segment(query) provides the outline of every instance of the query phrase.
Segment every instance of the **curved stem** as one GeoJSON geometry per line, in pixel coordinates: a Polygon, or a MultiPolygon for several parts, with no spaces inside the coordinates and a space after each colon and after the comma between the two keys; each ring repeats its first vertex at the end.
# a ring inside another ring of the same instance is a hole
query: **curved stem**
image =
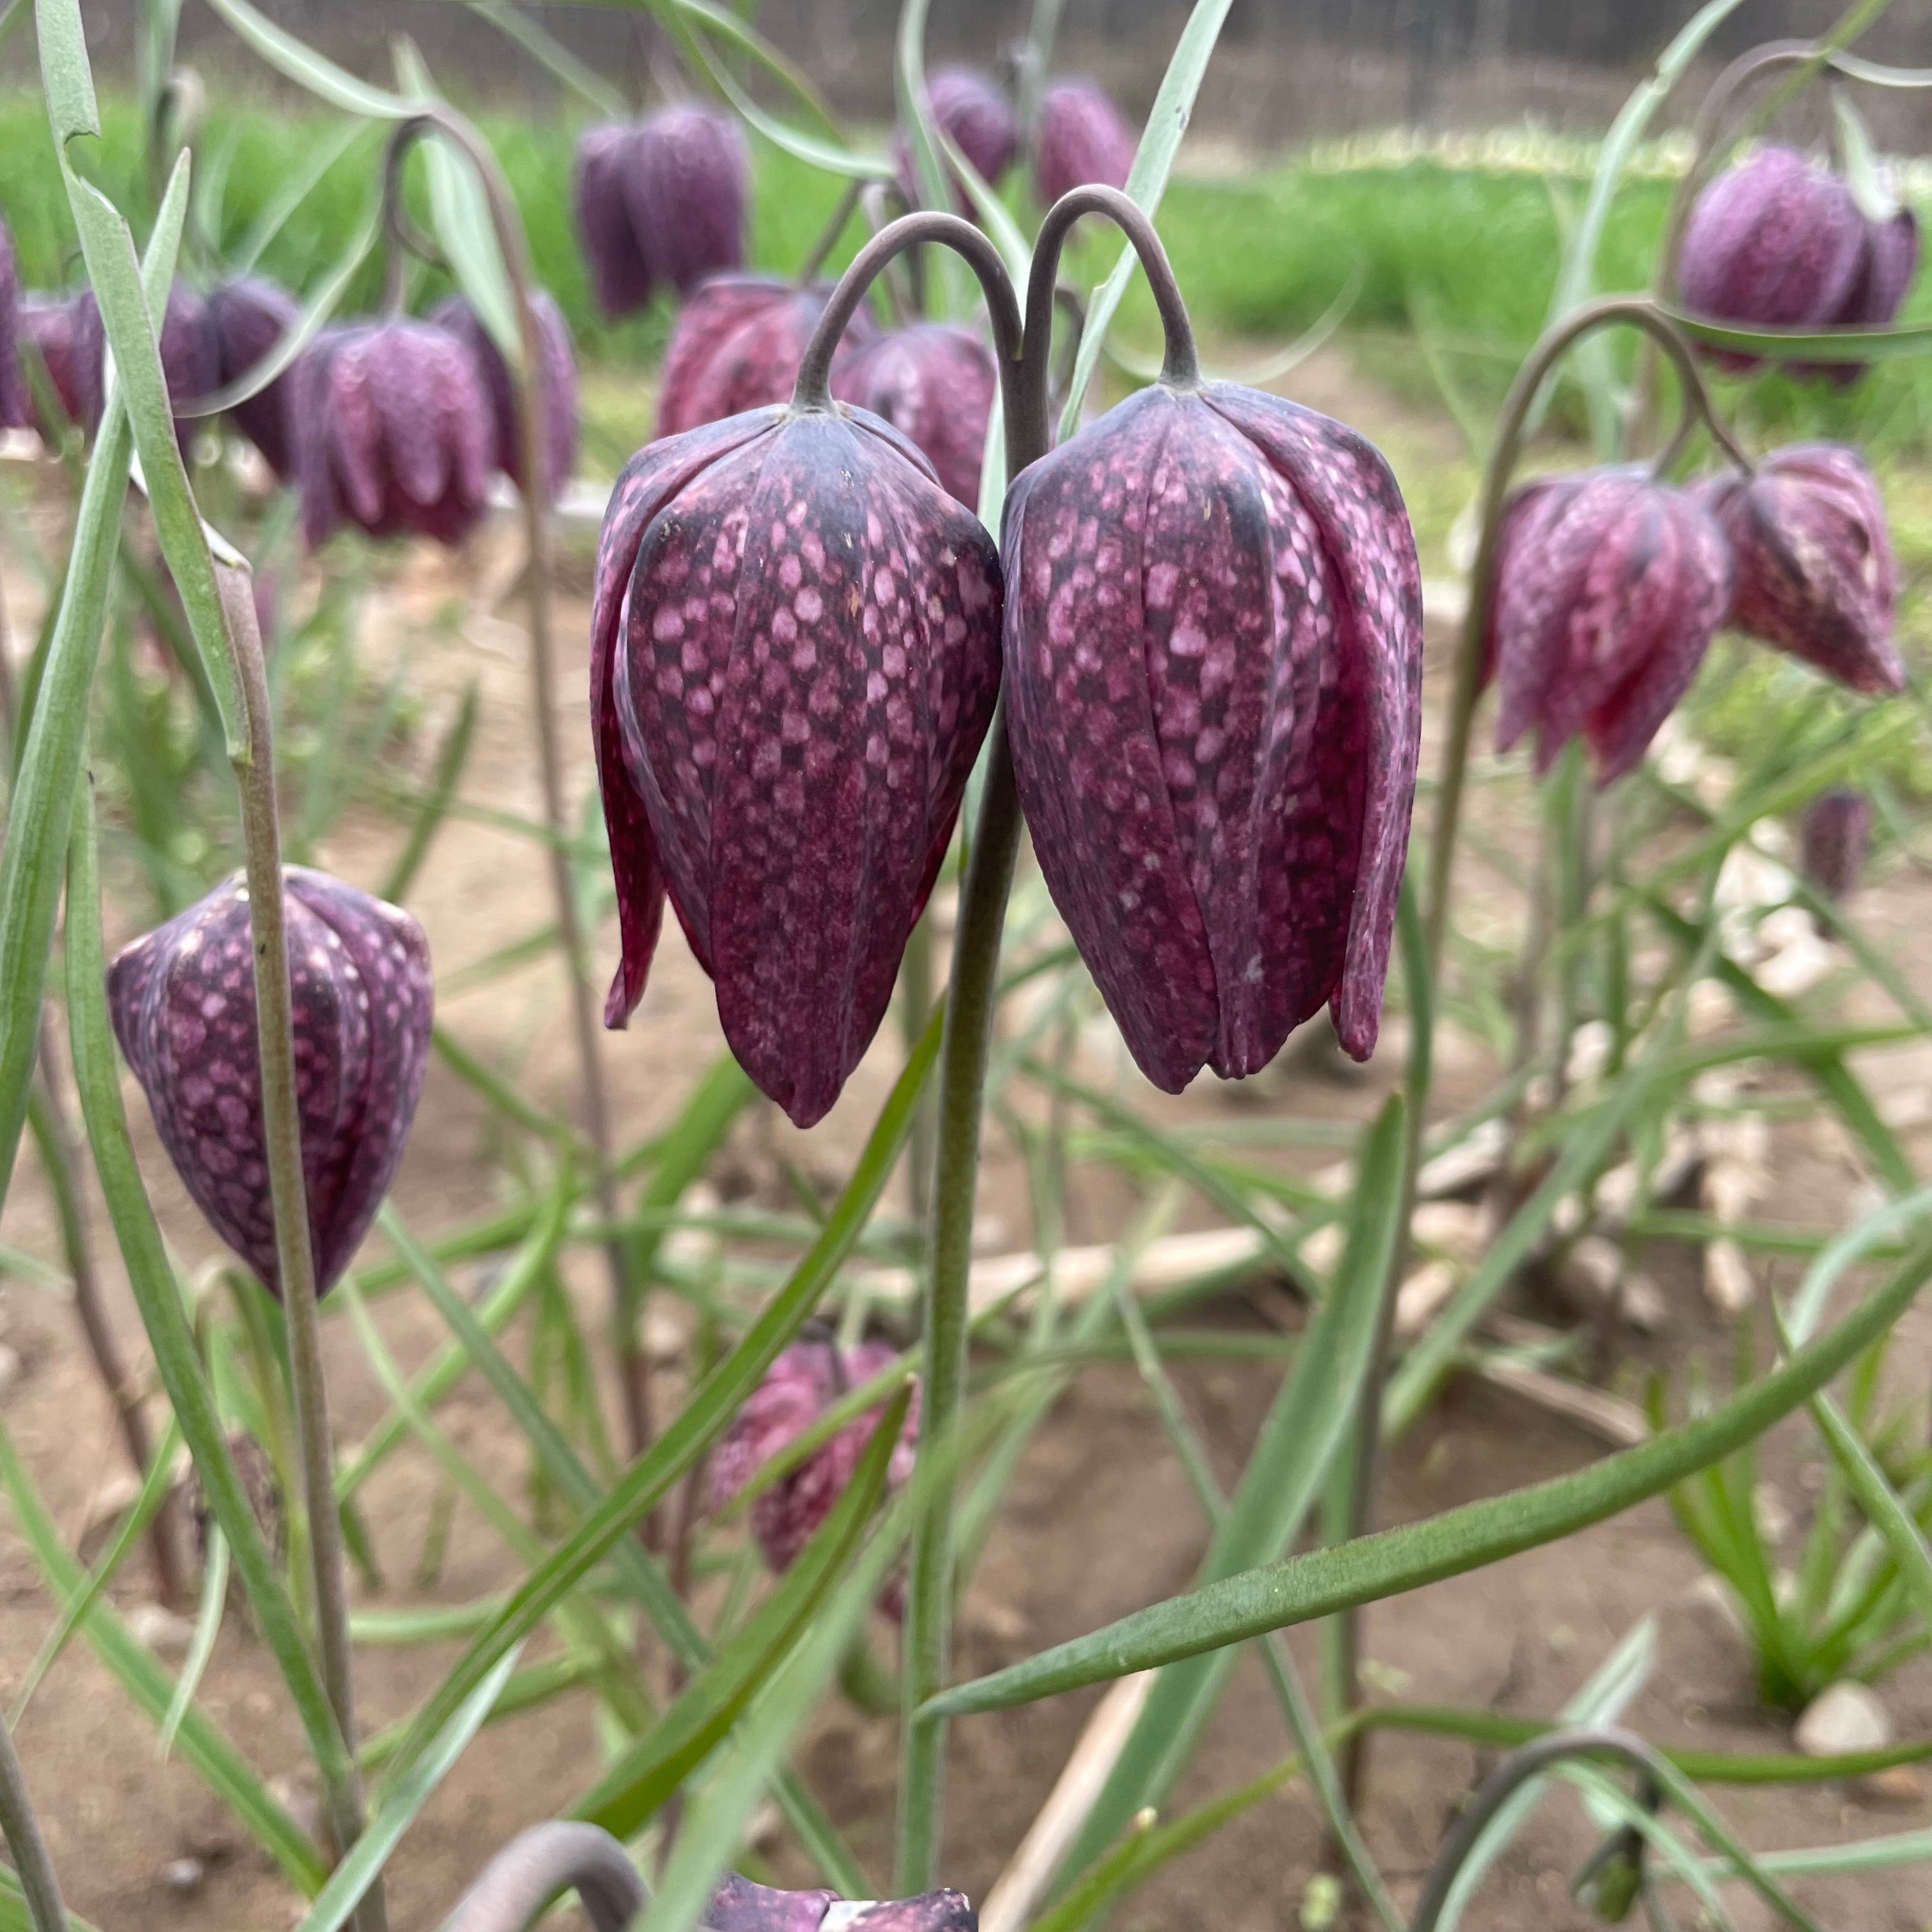
{"type": "Polygon", "coordinates": [[[646,1899],[645,1886],[618,1840],[600,1828],[584,1823],[550,1822],[527,1828],[496,1853],[442,1923],[440,1932],[523,1932],[566,1893],[574,1891],[595,1932],[627,1932],[646,1899]]]}
{"type": "Polygon", "coordinates": [[[0,1834],[4,1836],[25,1896],[34,1932],[68,1932],[67,1920],[52,1862],[40,1828],[8,1726],[0,1723],[0,1834]]]}
{"type": "MultiPolygon", "coordinates": [[[[1684,420],[1666,456],[1673,455],[1700,418],[1731,459],[1748,472],[1751,464],[1715,414],[1687,344],[1671,322],[1647,298],[1611,296],[1581,307],[1544,334],[1519,370],[1505,400],[1485,471],[1480,502],[1480,541],[1470,574],[1465,619],[1455,657],[1448,722],[1436,797],[1418,932],[1413,950],[1404,945],[1405,972],[1412,988],[1438,988],[1446,936],[1450,884],[1480,680],[1503,508],[1534,400],[1556,360],[1580,338],[1599,328],[1623,322],[1642,328],[1670,355],[1683,383],[1684,420]]],[[[1405,1081],[1406,1142],[1397,1237],[1354,1430],[1341,1531],[1349,1539],[1365,1533],[1372,1512],[1383,1434],[1382,1400],[1390,1351],[1395,1291],[1406,1269],[1433,1063],[1426,1052],[1414,1055],[1405,1081]]],[[[1342,1612],[1336,1636],[1337,1686],[1348,1712],[1360,1706],[1359,1609],[1342,1612]]],[[[1366,1732],[1354,1733],[1344,1748],[1343,1784],[1352,1808],[1359,1798],[1369,1746],[1366,1732]]]]}
{"type": "Polygon", "coordinates": [[[400,316],[405,308],[404,254],[412,254],[430,267],[447,267],[440,251],[409,214],[404,197],[403,168],[409,150],[436,124],[426,115],[399,122],[386,147],[382,173],[381,223],[385,244],[385,280],[381,312],[387,320],[400,316]]]}
{"type": "MultiPolygon", "coordinates": [[[[236,760],[253,952],[263,1138],[275,1231],[277,1264],[287,1336],[290,1382],[302,1475],[302,1497],[310,1562],[323,1682],[349,1755],[326,1792],[338,1850],[346,1852],[362,1829],[362,1800],[357,1768],[352,1666],[318,1304],[302,1156],[268,681],[248,571],[217,562],[214,569],[248,730],[248,751],[236,760]]],[[[380,1872],[356,1910],[359,1932],[385,1932],[386,1913],[380,1872]]]]}
{"type": "MultiPolygon", "coordinates": [[[[619,1220],[608,1104],[601,1067],[596,1004],[572,870],[572,836],[565,802],[563,760],[556,723],[555,664],[550,622],[551,568],[548,404],[542,380],[543,342],[532,298],[534,274],[526,237],[506,180],[493,152],[467,119],[440,103],[424,120],[458,146],[474,166],[484,189],[496,238],[515,302],[520,364],[510,371],[516,389],[523,486],[520,492],[526,550],[532,706],[538,751],[553,895],[570,987],[573,1028],[588,1134],[597,1166],[595,1192],[601,1218],[610,1226],[619,1220]]],[[[628,1442],[633,1458],[643,1452],[652,1436],[648,1362],[642,1346],[643,1297],[634,1290],[623,1242],[614,1234],[604,1242],[614,1343],[618,1360],[628,1442]]]]}
{"type": "Polygon", "coordinates": [[[832,407],[829,388],[831,364],[842,339],[873,281],[892,260],[909,248],[928,242],[947,246],[964,259],[978,279],[986,295],[1004,394],[1009,394],[1007,377],[1018,369],[1023,344],[1021,317],[1012,284],[997,248],[982,232],[957,215],[922,210],[894,220],[867,243],[841,278],[820,316],[801,362],[790,406],[798,410],[826,411],[832,407]]]}
{"type": "Polygon", "coordinates": [[[849,180],[832,214],[800,268],[797,280],[808,284],[816,278],[859,206],[868,184],[861,178],[849,180]]]}
{"type": "MultiPolygon", "coordinates": [[[[1411,1922],[1411,1932],[1434,1932],[1457,1876],[1490,1824],[1517,1790],[1559,1762],[1574,1759],[1612,1759],[1629,1766],[1638,1773],[1636,1802],[1653,1815],[1661,1808],[1666,1777],[1660,1758],[1643,1740],[1622,1730],[1606,1728],[1557,1732],[1524,1746],[1498,1766],[1468,1802],[1430,1868],[1411,1922]]],[[[1644,1841],[1639,1834],[1630,1847],[1640,1869],[1644,1841]]]]}
{"type": "Polygon", "coordinates": [[[1162,325],[1166,356],[1158,380],[1171,388],[1198,388],[1202,380],[1192,325],[1166,250],[1150,220],[1132,200],[1118,190],[1094,184],[1071,190],[1046,212],[1036,241],[1028,290],[1027,321],[1029,344],[1037,332],[1044,350],[1056,296],[1059,260],[1067,236],[1078,218],[1090,213],[1104,215],[1120,228],[1139,258],[1162,325]]]}

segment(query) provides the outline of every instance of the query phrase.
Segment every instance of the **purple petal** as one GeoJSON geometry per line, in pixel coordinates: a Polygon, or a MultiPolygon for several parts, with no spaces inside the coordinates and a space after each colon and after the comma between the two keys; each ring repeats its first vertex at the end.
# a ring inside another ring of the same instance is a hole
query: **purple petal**
{"type": "Polygon", "coordinates": [[[1035,132],[1034,176],[1038,200],[1048,207],[1076,186],[1094,184],[1124,188],[1137,146],[1137,136],[1111,98],[1096,82],[1083,78],[1057,81],[1044,90],[1035,132]]]}
{"type": "Polygon", "coordinates": [[[616,320],[645,306],[652,295],[652,274],[635,234],[625,194],[623,177],[634,139],[634,129],[627,124],[595,127],[586,131],[578,142],[574,166],[574,206],[579,238],[598,307],[607,319],[616,320]]]}
{"type": "Polygon", "coordinates": [[[837,1900],[838,1894],[828,1891],[788,1892],[761,1886],[734,1873],[726,1875],[706,1908],[700,1923],[711,1932],[815,1932],[829,1907],[837,1900]]]}
{"type": "Polygon", "coordinates": [[[648,116],[638,127],[622,172],[623,193],[634,233],[652,273],[687,296],[707,277],[741,267],[744,257],[749,160],[743,135],[733,118],[696,106],[676,104],[648,116]]]}
{"type": "Polygon", "coordinates": [[[834,397],[868,410],[898,428],[926,455],[946,490],[969,508],[976,509],[988,424],[998,392],[998,370],[992,352],[970,332],[952,326],[927,323],[889,332],[836,362],[830,386],[834,397]]]}
{"type": "MultiPolygon", "coordinates": [[[[224,387],[246,375],[266,357],[300,319],[293,297],[266,278],[250,277],[217,290],[207,298],[208,323],[214,348],[215,379],[224,387]]],[[[230,412],[236,424],[262,454],[278,478],[289,480],[296,466],[290,414],[296,387],[290,370],[230,412]]]]}

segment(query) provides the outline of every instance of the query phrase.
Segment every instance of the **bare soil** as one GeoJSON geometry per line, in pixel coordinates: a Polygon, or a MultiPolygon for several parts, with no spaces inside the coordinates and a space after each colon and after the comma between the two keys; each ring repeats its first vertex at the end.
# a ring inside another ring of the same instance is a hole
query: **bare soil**
{"type": "MultiPolygon", "coordinates": [[[[1660,1667],[1628,1721],[1656,1742],[1759,1751],[1788,1748],[1788,1724],[1757,1706],[1748,1652],[1700,1586],[1702,1568],[1659,1501],[1562,1544],[1374,1608],[1366,1622],[1373,1682],[1403,1700],[1550,1714],[1640,1617],[1658,1619],[1660,1667]]],[[[964,1608],[957,1668],[982,1672],[1185,1586],[1205,1542],[1201,1516],[1136,1376],[1125,1364],[1084,1370],[1034,1440],[964,1608]]],[[[80,1642],[38,1688],[17,1741],[74,1910],[107,1930],[277,1928],[299,1916],[295,1896],[184,1764],[158,1756],[154,1728],[80,1642]],[[189,1889],[171,1888],[168,1868],[190,1858],[201,1872],[189,1889]]],[[[435,718],[475,676],[484,707],[466,791],[475,801],[533,815],[538,803],[520,627],[488,596],[514,569],[514,532],[495,523],[456,561],[413,551],[374,597],[368,632],[374,651],[413,636],[418,681],[435,718]],[[452,598],[465,605],[453,630],[431,619],[452,598]]],[[[595,1775],[599,1746],[588,1697],[576,1696],[488,1732],[433,1798],[390,1867],[393,1924],[428,1928],[493,1850],[524,1825],[559,1812],[595,1775]]],[[[78,1541],[122,1474],[110,1414],[68,1309],[28,1280],[6,1282],[0,1331],[23,1363],[3,1415],[70,1541],[78,1541]]],[[[1511,1394],[1458,1383],[1391,1458],[1380,1520],[1394,1524],[1581,1466],[1604,1445],[1511,1394]]],[[[1124,1904],[1121,1926],[1287,1932],[1321,1858],[1316,1809],[1298,1784],[1264,1802],[1124,1904]]],[[[946,1880],[983,1896],[1052,1786],[1098,1694],[1088,1691],[955,1728],[946,1880]]],[[[548,887],[536,846],[484,825],[452,820],[410,897],[443,977],[545,922],[548,887]]],[[[721,1045],[708,987],[670,923],[646,1001],[628,1033],[604,1042],[616,1117],[627,1143],[663,1124],[721,1045]]],[[[428,1589],[411,1581],[440,1484],[426,1456],[395,1456],[364,1492],[386,1582],[376,1604],[460,1603],[513,1581],[518,1567],[467,1506],[458,1507],[440,1579],[428,1589]]],[[[1394,1734],[1377,1740],[1364,1828],[1405,1904],[1487,1757],[1460,1744],[1394,1734]]],[[[436,1065],[395,1197],[418,1232],[433,1233],[497,1207],[491,1125],[470,1092],[436,1065]]],[[[480,1055],[518,1066],[520,1090],[562,1112],[576,1104],[562,986],[554,963],[444,1001],[441,1016],[480,1055]]],[[[834,1699],[811,1727],[799,1764],[882,1888],[890,1865],[895,1727],[834,1699]]],[[[1724,1815],[1753,1846],[1802,1846],[1932,1826],[1924,1786],[1908,1777],[1886,1798],[1834,1786],[1714,1791],[1724,1815]]],[[[1592,1840],[1567,1796],[1537,1813],[1465,1922],[1486,1932],[1549,1932],[1595,1923],[1565,1889],[1592,1840]]],[[[232,1613],[202,1690],[205,1707],[264,1772],[302,1784],[302,1748],[267,1652],[232,1613]]],[[[1178,1120],[1260,1108],[1364,1118],[1399,1076],[1399,1029],[1366,1074],[1349,1082],[1294,1058],[1244,1094],[1203,1083],[1164,1112],[1178,1120]]],[[[860,1142],[896,1066],[890,1027],[829,1123],[804,1141],[761,1115],[740,1124],[734,1162],[769,1178],[776,1149],[835,1179],[860,1142]]],[[[1754,1212],[1809,1226],[1839,1225],[1860,1176],[1839,1136],[1802,1123],[1774,1132],[1772,1186],[1754,1212]]],[[[1244,1661],[1175,1808],[1227,1789],[1282,1757],[1290,1744],[1256,1666],[1244,1661]]],[[[1235,1475],[1280,1372],[1265,1363],[1178,1363],[1175,1378],[1224,1480],[1235,1475]]],[[[1668,1294],[1663,1331],[1624,1348],[1612,1378],[1625,1388],[1701,1356],[1723,1375],[1731,1336],[1708,1308],[1687,1254],[1649,1258],[1668,1294]]],[[[1383,436],[1401,468],[1452,460],[1454,440],[1324,357],[1297,376],[1297,392],[1383,436]]],[[[1922,1932],[1932,1923],[1932,1886],[1911,1870],[1793,1887],[1822,1924],[1857,1932],[1922,1932]]],[[[52,1617],[50,1598],[11,1519],[0,1519],[0,1696],[10,1702],[52,1617]]],[[[1869,887],[1858,910],[1920,987],[1932,992],[1926,882],[1900,867],[1869,887]]],[[[358,1689],[365,1730],[407,1713],[456,1653],[442,1647],[362,1651],[358,1689]]],[[[442,1412],[460,1447],[520,1504],[529,1474],[520,1442],[487,1395],[466,1384],[442,1412]]],[[[579,798],[592,782],[583,676],[586,605],[575,591],[560,599],[556,710],[579,798]]],[[[129,1082],[142,1166],[169,1234],[193,1266],[218,1255],[170,1170],[129,1082]]],[[[1468,860],[1460,900],[1508,928],[1521,916],[1508,796],[1490,806],[1496,857],[1468,860]]],[[[386,1407],[345,1322],[329,1334],[332,1410],[343,1444],[358,1442],[386,1407]]],[[[0,1239],[50,1259],[59,1250],[43,1178],[28,1153],[14,1180],[0,1239]]],[[[1023,1241],[1026,1196],[1017,1162],[996,1138],[982,1186],[988,1247],[1023,1241]]],[[[331,869],[373,886],[398,842],[392,824],[356,815],[322,856],[331,869]]],[[[1765,1478],[1802,1530],[1818,1448],[1794,1424],[1767,1449],[1765,1478]]],[[[410,1292],[384,1296],[377,1320],[406,1368],[442,1340],[441,1324],[410,1292]]],[[[1107,1240],[1119,1230],[1125,1197],[1117,1181],[1088,1174],[1072,1200],[1070,1240],[1107,1240]]],[[[1932,1736],[1932,1666],[1919,1662],[1887,1679],[1882,1693],[1900,1736],[1932,1736]]],[[[1932,1371],[1932,1316],[1916,1310],[1901,1325],[1894,1372],[1922,1390],[1932,1371]]],[[[146,1357],[98,1203],[93,1231],[128,1350],[146,1357]]],[[[1925,1056],[1874,1056],[1862,1068],[1880,1094],[1925,1084],[1925,1056]]],[[[1448,1056],[1445,1105],[1479,1092],[1487,1068],[1473,1044],[1448,1056]]],[[[137,1559],[111,1594],[122,1616],[140,1612],[151,1588],[137,1559]]],[[[1264,1326],[1276,1302],[1230,1297],[1211,1318],[1264,1326]]],[[[808,1882],[801,1855],[781,1835],[760,1848],[786,1880],[808,1882]]],[[[1754,1898],[1727,1887],[1725,1898],[1743,1932],[1772,1923],[1754,1898]]],[[[32,586],[7,584],[19,633],[33,622],[32,586]]],[[[594,1307],[598,1270],[586,1256],[572,1282],[594,1307]]],[[[681,1370],[661,1364],[659,1400],[675,1402],[681,1370]]],[[[1431,638],[1431,691],[1442,683],[1446,638],[1431,638]]]]}

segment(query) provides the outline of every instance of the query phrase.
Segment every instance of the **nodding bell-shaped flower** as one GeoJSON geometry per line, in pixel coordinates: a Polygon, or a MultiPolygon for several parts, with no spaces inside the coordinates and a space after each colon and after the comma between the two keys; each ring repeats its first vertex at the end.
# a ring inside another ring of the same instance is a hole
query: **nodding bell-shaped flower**
{"type": "Polygon", "coordinates": [[[1075,188],[1091,184],[1124,188],[1138,143],[1135,132],[1109,96],[1091,80],[1077,78],[1056,81],[1046,88],[1041,100],[1034,135],[1034,173],[1037,199],[1048,207],[1075,188]]]}
{"type": "Polygon", "coordinates": [[[27,396],[19,359],[20,292],[16,257],[10,231],[3,218],[0,220],[0,428],[29,426],[30,417],[27,396]]]}
{"type": "Polygon", "coordinates": [[[887,424],[861,411],[802,404],[750,412],[654,442],[634,456],[615,485],[599,541],[592,610],[591,708],[624,946],[605,1021],[620,1028],[641,996],[667,889],[698,960],[713,979],[724,1034],[747,1073],[802,1127],[828,1111],[884,1017],[900,958],[934,880],[998,693],[1001,580],[998,554],[985,529],[941,488],[926,458],[887,424]]]}
{"type": "MultiPolygon", "coordinates": [[[[550,293],[536,289],[532,298],[540,341],[548,457],[546,464],[548,500],[554,502],[568,481],[576,459],[579,431],[578,375],[569,326],[550,293]]],[[[470,304],[461,296],[452,296],[432,311],[430,320],[464,342],[474,360],[490,409],[493,465],[523,488],[522,431],[518,392],[506,359],[470,304]]]]}
{"type": "MultiPolygon", "coordinates": [[[[1882,221],[1868,218],[1840,177],[1788,147],[1768,143],[1716,177],[1699,193],[1686,226],[1677,262],[1678,286],[1684,306],[1692,313],[1748,326],[1820,328],[1881,326],[1894,318],[1916,271],[1918,249],[1917,218],[1906,208],[1882,221]]],[[[1786,364],[1794,374],[1855,380],[1862,364],[1786,364]]],[[[1733,368],[1751,367],[1758,358],[1726,352],[1718,358],[1733,368]]]]}
{"type": "MultiPolygon", "coordinates": [[[[832,291],[830,284],[800,285],[764,276],[732,274],[706,281],[680,313],[661,367],[656,434],[663,438],[750,410],[782,403],[790,398],[808,341],[832,291]]],[[[841,342],[844,352],[861,346],[878,332],[863,308],[856,311],[841,342]]]]}
{"type": "MultiPolygon", "coordinates": [[[[423,1085],[431,1026],[432,993],[428,952],[419,926],[405,913],[323,873],[285,867],[284,898],[304,1178],[318,1292],[338,1280],[367,1232],[398,1166],[423,1085]]],[[[146,1094],[158,1133],[188,1190],[218,1232],[272,1291],[280,1292],[274,1222],[263,1134],[249,904],[240,874],[117,955],[108,970],[109,1008],[123,1054],[146,1094]]]]}
{"type": "Polygon", "coordinates": [[[1864,793],[1844,787],[1819,794],[1806,807],[1801,821],[1801,873],[1826,898],[1836,903],[1849,896],[1858,886],[1868,856],[1874,817],[1870,800],[1864,793]]]}
{"type": "Polygon", "coordinates": [[[734,1873],[727,1875],[706,1906],[699,1922],[710,1932],[977,1932],[977,1916],[968,1899],[957,1892],[944,1888],[898,1900],[846,1901],[830,1891],[789,1892],[764,1887],[734,1873]]]}
{"type": "Polygon", "coordinates": [[[615,319],[644,306],[658,283],[668,283],[686,297],[707,276],[737,268],[743,262],[749,166],[743,136],[733,118],[698,106],[678,104],[634,124],[592,128],[580,138],[576,157],[575,201],[580,238],[599,306],[607,316],[615,319]]]}
{"type": "Polygon", "coordinates": [[[1258,1071],[1298,1024],[1328,1003],[1345,1049],[1366,1058],[1376,1040],[1416,777],[1423,636],[1419,575],[1411,526],[1393,475],[1376,449],[1346,426],[1276,397],[1231,384],[1163,382],[1136,394],[1018,476],[1006,496],[1005,662],[1010,735],[1019,793],[1045,880],[1138,1065],[1158,1088],[1178,1092],[1205,1064],[1226,1078],[1258,1071]]]}
{"type": "Polygon", "coordinates": [[[317,547],[345,520],[379,537],[412,532],[454,545],[480,520],[485,507],[494,428],[481,374],[464,344],[447,328],[404,318],[325,331],[297,364],[292,400],[304,537],[317,547]]]}
{"type": "MultiPolygon", "coordinates": [[[[213,344],[215,381],[224,388],[244,376],[267,357],[299,320],[298,308],[290,293],[265,277],[249,276],[214,290],[206,299],[207,327],[213,344]]],[[[290,412],[295,380],[292,368],[277,376],[256,394],[238,404],[230,412],[236,427],[251,442],[278,480],[290,481],[295,472],[294,436],[290,412]]]]}
{"type": "MultiPolygon", "coordinates": [[[[88,292],[65,297],[29,292],[22,298],[19,310],[20,371],[28,416],[36,413],[25,362],[28,353],[37,354],[67,420],[90,436],[98,425],[104,404],[104,334],[98,308],[88,292]]],[[[51,440],[59,426],[50,422],[40,424],[51,440]]]]}
{"type": "Polygon", "coordinates": [[[968,330],[948,324],[924,323],[888,332],[836,361],[830,382],[834,397],[878,415],[899,430],[928,458],[944,488],[970,509],[977,508],[987,429],[999,386],[997,365],[990,349],[968,330]]]}
{"type": "Polygon", "coordinates": [[[1538,733],[1537,769],[1546,770],[1570,737],[1581,733],[1593,752],[1599,783],[1606,783],[1635,766],[1664,719],[1689,687],[1730,602],[1733,574],[1728,545],[1712,516],[1692,494],[1659,482],[1642,466],[1605,467],[1532,480],[1506,504],[1497,542],[1485,655],[1502,687],[1497,746],[1505,751],[1533,726],[1538,733]]]}
{"type": "MultiPolygon", "coordinates": [[[[896,1359],[896,1351],[880,1343],[843,1348],[829,1339],[796,1342],[782,1353],[714,1450],[710,1467],[710,1508],[717,1511],[737,1495],[766,1462],[789,1444],[853,1388],[868,1381],[896,1359]]],[[[883,1406],[854,1419],[752,1501],[752,1529],[770,1570],[782,1574],[800,1553],[848,1486],[883,1414],[883,1406]]],[[[896,1487],[912,1473],[918,1434],[918,1408],[915,1397],[888,1466],[888,1484],[896,1487]]]]}
{"type": "MultiPolygon", "coordinates": [[[[215,345],[202,298],[184,284],[172,284],[164,311],[158,344],[166,392],[171,400],[178,403],[204,396],[218,386],[215,345]]],[[[86,314],[77,321],[75,340],[77,352],[92,357],[92,411],[85,425],[91,433],[98,423],[105,335],[95,296],[90,288],[76,298],[86,314]]],[[[177,441],[185,450],[197,427],[196,418],[178,416],[174,422],[177,441]]]]}
{"type": "MultiPolygon", "coordinates": [[[[1016,117],[1005,95],[989,77],[971,68],[951,65],[932,74],[927,86],[927,104],[932,122],[959,149],[976,173],[989,185],[995,184],[1017,156],[1020,136],[1016,117]]],[[[895,133],[892,146],[899,184],[909,204],[916,206],[921,200],[909,136],[902,128],[895,133]]],[[[974,209],[962,184],[956,181],[951,184],[958,212],[971,219],[974,209]]]]}
{"type": "Polygon", "coordinates": [[[1720,524],[1736,561],[1736,588],[1730,619],[1736,627],[1796,656],[1855,691],[1889,695],[1904,688],[1904,668],[1892,639],[1898,573],[1882,503],[1874,478],[1855,451],[1843,445],[1822,442],[1790,446],[1767,455],[1749,477],[1732,475],[1706,481],[1697,490],[1720,524]]]}

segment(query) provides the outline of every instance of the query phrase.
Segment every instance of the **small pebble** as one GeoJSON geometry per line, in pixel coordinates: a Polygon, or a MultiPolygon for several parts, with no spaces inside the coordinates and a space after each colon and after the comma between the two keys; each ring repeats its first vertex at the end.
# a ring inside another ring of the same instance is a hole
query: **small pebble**
{"type": "Polygon", "coordinates": [[[1924,1784],[1918,1768],[1907,1763],[1887,1767],[1855,1781],[1855,1794],[1864,1802],[1879,1806],[1906,1808],[1918,1805],[1924,1798],[1924,1784]]]}
{"type": "Polygon", "coordinates": [[[162,1656],[180,1656],[184,1654],[193,1637],[193,1624],[159,1604],[144,1603],[134,1606],[126,1618],[130,1631],[151,1650],[162,1656]]]}
{"type": "Polygon", "coordinates": [[[206,1868],[199,1858],[184,1856],[171,1862],[164,1869],[162,1874],[163,1883],[172,1891],[184,1893],[195,1890],[200,1886],[206,1874],[206,1868]]]}
{"type": "Polygon", "coordinates": [[[1869,1687],[1852,1680],[1840,1680],[1820,1694],[1800,1716],[1793,1730],[1793,1742],[1799,1752],[1810,1756],[1828,1756],[1885,1748],[1893,1741],[1893,1726],[1884,1706],[1869,1687]]]}
{"type": "Polygon", "coordinates": [[[19,1352],[10,1345],[0,1342],[0,1400],[3,1400],[14,1391],[24,1378],[24,1365],[19,1352]]]}

